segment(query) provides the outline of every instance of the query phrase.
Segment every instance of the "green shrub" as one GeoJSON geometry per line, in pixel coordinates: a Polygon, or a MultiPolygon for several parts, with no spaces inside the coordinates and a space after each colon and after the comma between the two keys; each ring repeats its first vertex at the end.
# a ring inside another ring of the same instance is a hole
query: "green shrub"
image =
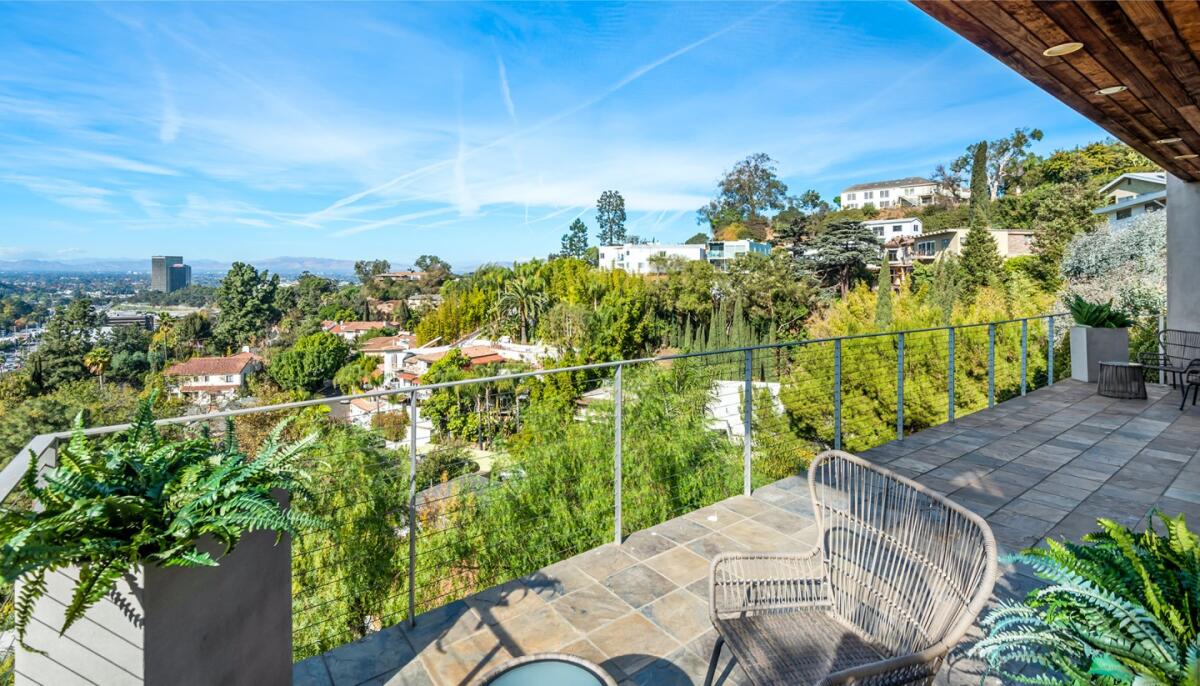
{"type": "Polygon", "coordinates": [[[171,442],[160,435],[153,422],[150,400],[141,404],[131,429],[103,448],[84,437],[82,416],[76,419],[74,437],[57,451],[58,465],[39,475],[37,457],[31,453],[29,467],[20,484],[21,493],[42,509],[8,508],[0,516],[0,576],[10,583],[20,578],[24,584],[15,606],[16,626],[22,643],[36,603],[46,592],[46,574],[68,566],[78,566],[80,575],[64,617],[63,633],[114,588],[117,581],[138,563],[168,566],[218,566],[218,560],[196,547],[196,540],[208,534],[230,552],[244,533],[260,529],[292,533],[318,525],[318,521],[294,508],[283,508],[273,496],[273,490],[305,491],[293,463],[316,436],[288,444],[280,442],[283,425],[278,426],[252,460],[239,450],[230,425],[220,445],[204,437],[171,442]]]}
{"type": "Polygon", "coordinates": [[[1133,325],[1132,319],[1123,312],[1113,307],[1111,299],[1108,303],[1092,303],[1075,294],[1068,303],[1068,308],[1076,324],[1096,328],[1126,328],[1133,325]]]}
{"type": "Polygon", "coordinates": [[[1109,520],[1098,520],[1102,531],[1084,536],[1084,543],[1047,541],[1048,547],[1026,550],[1005,560],[1029,565],[1047,585],[1029,593],[1023,602],[1002,601],[982,622],[987,636],[971,648],[971,654],[984,658],[993,670],[1009,681],[1032,684],[1137,684],[1195,684],[1200,676],[1200,647],[1197,630],[1200,625],[1200,539],[1188,530],[1182,515],[1173,518],[1157,512],[1166,534],[1161,536],[1152,527],[1137,534],[1109,520]]]}

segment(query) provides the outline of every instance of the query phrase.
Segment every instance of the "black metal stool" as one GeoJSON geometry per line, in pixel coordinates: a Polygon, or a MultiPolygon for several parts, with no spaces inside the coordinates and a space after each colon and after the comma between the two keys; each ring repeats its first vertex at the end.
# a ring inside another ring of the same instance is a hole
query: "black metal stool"
{"type": "Polygon", "coordinates": [[[1147,399],[1147,393],[1144,378],[1143,365],[1136,363],[1112,361],[1108,362],[1101,361],[1098,384],[1098,392],[1100,396],[1122,399],[1147,399]]]}

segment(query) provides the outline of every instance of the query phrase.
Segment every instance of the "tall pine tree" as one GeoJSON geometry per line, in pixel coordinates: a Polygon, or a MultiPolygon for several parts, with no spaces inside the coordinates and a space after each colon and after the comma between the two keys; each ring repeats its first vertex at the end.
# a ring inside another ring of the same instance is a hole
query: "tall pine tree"
{"type": "Polygon", "coordinates": [[[961,260],[962,287],[969,292],[986,285],[999,276],[1003,266],[996,242],[988,229],[988,207],[990,200],[987,178],[987,141],[981,141],[974,147],[971,174],[971,195],[969,209],[969,231],[963,240],[961,260]]]}
{"type": "Polygon", "coordinates": [[[598,237],[600,246],[619,245],[626,242],[626,232],[625,227],[626,215],[624,199],[618,191],[610,190],[603,192],[597,202],[597,212],[596,219],[599,226],[598,237]]]}
{"type": "Polygon", "coordinates": [[[588,229],[585,223],[577,217],[569,227],[567,233],[562,236],[561,243],[561,256],[583,259],[587,256],[588,248],[588,229]]]}

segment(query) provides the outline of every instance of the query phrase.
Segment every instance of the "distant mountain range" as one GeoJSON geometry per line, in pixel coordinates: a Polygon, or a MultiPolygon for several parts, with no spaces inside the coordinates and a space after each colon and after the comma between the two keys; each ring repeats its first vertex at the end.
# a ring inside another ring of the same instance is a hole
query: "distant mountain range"
{"type": "MultiPolygon", "coordinates": [[[[141,259],[117,258],[47,260],[43,259],[0,260],[0,273],[77,273],[81,272],[132,273],[150,273],[150,258],[141,259]]],[[[284,275],[295,275],[307,271],[316,274],[345,276],[354,274],[354,260],[349,260],[309,257],[277,257],[258,260],[246,260],[258,268],[284,275]]],[[[194,272],[224,273],[229,269],[231,262],[205,259],[188,259],[185,255],[185,262],[191,266],[194,272]]]]}

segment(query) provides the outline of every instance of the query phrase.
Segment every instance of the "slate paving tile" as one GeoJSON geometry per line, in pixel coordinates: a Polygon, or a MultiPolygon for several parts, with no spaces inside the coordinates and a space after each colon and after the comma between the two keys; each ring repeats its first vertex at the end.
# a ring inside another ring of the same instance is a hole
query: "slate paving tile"
{"type": "Polygon", "coordinates": [[[609,590],[634,608],[638,608],[651,602],[675,590],[679,586],[644,564],[638,564],[616,573],[606,579],[603,584],[609,590]]]}

